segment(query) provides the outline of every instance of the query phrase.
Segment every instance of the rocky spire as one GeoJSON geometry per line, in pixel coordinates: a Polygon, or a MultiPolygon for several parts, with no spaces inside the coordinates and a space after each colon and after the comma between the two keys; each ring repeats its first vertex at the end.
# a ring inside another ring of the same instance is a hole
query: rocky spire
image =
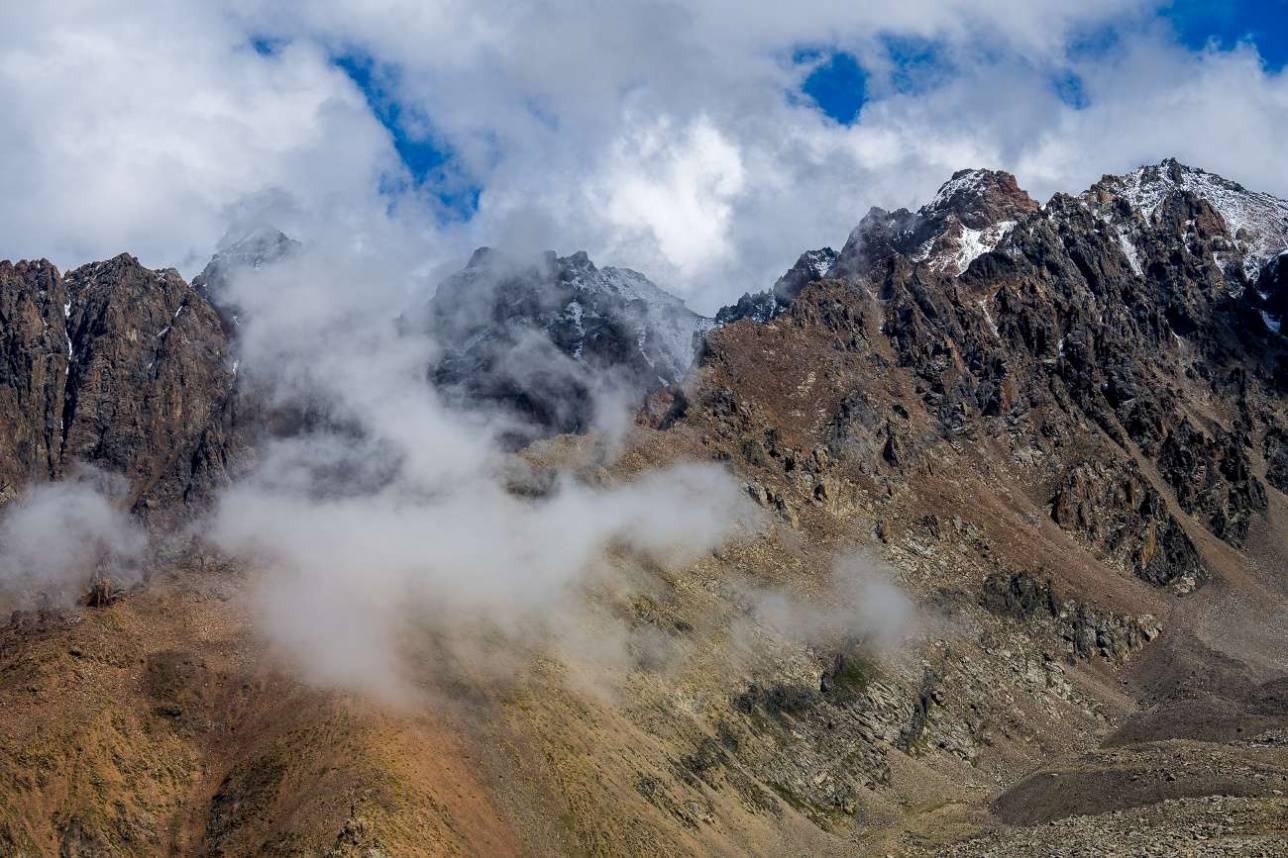
{"type": "Polygon", "coordinates": [[[851,234],[830,275],[861,279],[874,268],[896,257],[904,257],[914,263],[925,263],[933,270],[955,276],[964,272],[974,259],[993,248],[1019,219],[1041,208],[1018,184],[1014,176],[1003,171],[969,169],[956,172],[939,190],[932,200],[914,213],[902,208],[891,213],[881,208],[872,208],[851,234]]]}

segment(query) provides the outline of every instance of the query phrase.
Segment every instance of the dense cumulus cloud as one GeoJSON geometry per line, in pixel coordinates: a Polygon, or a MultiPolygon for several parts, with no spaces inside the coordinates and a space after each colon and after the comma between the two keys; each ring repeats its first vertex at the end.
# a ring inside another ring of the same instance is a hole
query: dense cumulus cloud
{"type": "Polygon", "coordinates": [[[738,3],[641,0],[600,5],[548,0],[526,3],[394,0],[284,4],[229,0],[221,3],[28,3],[0,32],[0,105],[4,110],[0,256],[49,256],[65,266],[131,249],[150,265],[176,265],[190,275],[233,221],[264,207],[281,226],[307,234],[310,219],[346,224],[354,235],[396,224],[413,237],[426,267],[459,262],[474,244],[503,244],[589,250],[598,261],[638,268],[706,312],[750,288],[763,287],[803,249],[841,241],[868,206],[916,205],[952,171],[969,165],[1009,168],[1038,196],[1082,188],[1101,175],[1172,155],[1259,188],[1288,196],[1288,169],[1276,152],[1288,114],[1283,74],[1266,71],[1252,46],[1189,51],[1145,0],[1062,2],[738,3]],[[855,123],[838,125],[799,91],[812,66],[809,50],[850,52],[867,71],[866,102],[855,123]],[[435,147],[443,159],[418,177],[400,159],[389,124],[404,142],[435,147]],[[366,94],[336,62],[342,58],[366,68],[366,94]],[[477,212],[451,205],[477,188],[477,212]]]}

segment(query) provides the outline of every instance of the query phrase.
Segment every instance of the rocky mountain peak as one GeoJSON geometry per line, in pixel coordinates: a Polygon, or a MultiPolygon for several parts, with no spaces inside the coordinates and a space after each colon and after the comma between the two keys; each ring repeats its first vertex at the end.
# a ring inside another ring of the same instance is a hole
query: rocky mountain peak
{"type": "Polygon", "coordinates": [[[1168,158],[1155,165],[1147,165],[1120,176],[1106,175],[1081,196],[1082,201],[1093,207],[1101,216],[1127,229],[1134,220],[1147,224],[1159,219],[1184,198],[1201,200],[1220,216],[1221,224],[1231,243],[1228,254],[1221,261],[1234,270],[1241,270],[1248,279],[1255,279],[1261,268],[1288,245],[1288,202],[1264,192],[1252,191],[1237,183],[1201,169],[1185,165],[1173,158],[1168,158]]]}
{"type": "Polygon", "coordinates": [[[697,336],[714,324],[634,270],[610,267],[598,268],[583,250],[562,258],[550,250],[533,259],[489,248],[478,248],[463,269],[442,282],[427,307],[426,326],[443,351],[432,372],[436,383],[474,400],[499,404],[546,428],[572,432],[586,428],[593,415],[594,373],[608,372],[619,385],[641,396],[682,379],[693,362],[697,336]]]}
{"type": "Polygon", "coordinates": [[[0,262],[0,393],[0,483],[20,484],[65,476],[83,462],[126,477],[131,487],[130,501],[140,513],[165,506],[169,515],[177,515],[183,503],[223,477],[227,455],[232,374],[229,364],[229,344],[213,307],[172,269],[151,270],[126,253],[81,266],[63,275],[49,262],[0,262]]]}
{"type": "Polygon", "coordinates": [[[1020,218],[1040,211],[1040,205],[1020,187],[1012,174],[1003,171],[983,169],[959,169],[940,188],[932,200],[914,212],[902,208],[893,211],[872,207],[851,233],[839,254],[829,248],[806,252],[768,291],[744,294],[737,303],[721,309],[715,319],[723,325],[746,317],[764,323],[781,314],[807,284],[828,277],[862,280],[899,257],[913,264],[926,264],[933,272],[953,276],[963,273],[974,259],[995,247],[1020,218]]]}
{"type": "Polygon", "coordinates": [[[192,280],[192,285],[202,292],[217,307],[231,315],[236,315],[228,294],[231,278],[239,271],[260,268],[292,255],[300,249],[301,244],[276,228],[271,226],[258,228],[233,236],[226,236],[205,268],[192,280]]]}
{"type": "Polygon", "coordinates": [[[872,208],[851,234],[829,275],[862,280],[876,268],[902,256],[914,264],[925,264],[933,271],[953,276],[963,273],[974,259],[994,248],[1020,218],[1039,211],[1040,207],[1018,184],[1014,176],[1003,171],[980,169],[967,169],[956,172],[939,190],[931,201],[913,213],[904,208],[890,212],[880,208],[872,208]]]}
{"type": "Polygon", "coordinates": [[[1040,210],[1039,204],[1021,188],[1013,175],[1004,171],[984,169],[965,169],[957,171],[942,185],[933,199],[918,212],[923,217],[933,219],[945,219],[951,215],[957,218],[964,226],[976,230],[984,230],[1002,221],[1015,221],[1024,215],[1040,210]]]}

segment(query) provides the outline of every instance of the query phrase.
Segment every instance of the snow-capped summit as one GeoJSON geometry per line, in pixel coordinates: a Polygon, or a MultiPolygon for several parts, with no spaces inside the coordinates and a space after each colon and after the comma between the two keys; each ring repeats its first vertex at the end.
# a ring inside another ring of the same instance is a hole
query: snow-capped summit
{"type": "Polygon", "coordinates": [[[933,271],[955,276],[964,272],[975,258],[993,249],[1021,216],[1039,210],[1038,204],[1018,186],[1014,176],[1003,171],[969,169],[958,171],[942,185],[933,199],[914,213],[902,208],[892,212],[873,207],[852,232],[829,275],[860,279],[874,267],[898,254],[916,263],[924,263],[933,271]]]}
{"type": "Polygon", "coordinates": [[[914,265],[923,264],[933,273],[954,277],[962,274],[977,257],[995,248],[1022,216],[1039,210],[1038,204],[1018,186],[1014,176],[1006,172],[981,169],[968,169],[955,172],[930,202],[914,212],[902,208],[891,212],[874,206],[851,232],[839,255],[829,247],[807,252],[768,291],[744,294],[737,303],[721,309],[715,318],[722,325],[746,318],[765,323],[781,314],[807,284],[827,277],[861,281],[876,268],[898,257],[914,265]]]}
{"type": "Polygon", "coordinates": [[[515,257],[495,249],[477,249],[464,269],[442,281],[428,306],[427,327],[443,351],[432,372],[440,386],[461,389],[474,398],[498,401],[549,428],[565,431],[584,429],[592,415],[593,371],[606,372],[621,386],[641,394],[681,380],[694,360],[697,337],[714,322],[689,310],[682,300],[659,288],[638,272],[622,268],[597,268],[583,251],[563,258],[550,251],[536,259],[515,257]]]}
{"type": "Polygon", "coordinates": [[[1164,202],[1171,196],[1188,193],[1205,201],[1219,214],[1241,260],[1242,271],[1251,279],[1273,258],[1288,247],[1288,202],[1267,193],[1248,190],[1239,184],[1203,170],[1187,166],[1170,157],[1157,165],[1143,166],[1121,176],[1105,176],[1081,197],[1108,218],[1115,218],[1115,203],[1124,203],[1147,224],[1154,220],[1164,202]]]}

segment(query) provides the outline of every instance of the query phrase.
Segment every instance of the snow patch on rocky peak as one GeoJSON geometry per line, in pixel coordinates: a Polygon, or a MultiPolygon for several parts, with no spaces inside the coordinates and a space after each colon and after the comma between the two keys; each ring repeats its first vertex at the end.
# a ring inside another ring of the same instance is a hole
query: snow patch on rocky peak
{"type": "Polygon", "coordinates": [[[1117,230],[1118,242],[1134,274],[1138,276],[1143,276],[1144,272],[1139,253],[1124,227],[1119,227],[1117,230]]]}
{"type": "MultiPolygon", "coordinates": [[[[991,252],[1016,225],[1016,221],[1008,220],[996,223],[984,229],[974,229],[961,224],[956,240],[955,248],[929,260],[930,267],[935,270],[953,274],[958,276],[966,271],[974,260],[986,253],[991,252]]],[[[916,261],[926,260],[930,257],[931,249],[938,238],[928,241],[912,258],[916,261]]]]}
{"type": "Polygon", "coordinates": [[[826,276],[836,258],[836,254],[829,248],[804,252],[797,263],[803,262],[810,273],[817,278],[822,278],[826,276]]]}
{"type": "Polygon", "coordinates": [[[958,172],[941,186],[933,199],[922,210],[936,210],[944,207],[955,197],[966,192],[981,194],[986,191],[988,171],[977,169],[971,169],[958,172]]]}
{"type": "Polygon", "coordinates": [[[1169,158],[1158,165],[1143,166],[1120,177],[1108,177],[1097,186],[1108,190],[1123,199],[1147,221],[1151,219],[1158,207],[1169,194],[1185,191],[1207,201],[1223,218],[1230,234],[1244,255],[1243,267],[1246,275],[1253,276],[1272,258],[1288,246],[1288,202],[1267,193],[1248,190],[1237,183],[1197,168],[1188,167],[1169,158]]]}

